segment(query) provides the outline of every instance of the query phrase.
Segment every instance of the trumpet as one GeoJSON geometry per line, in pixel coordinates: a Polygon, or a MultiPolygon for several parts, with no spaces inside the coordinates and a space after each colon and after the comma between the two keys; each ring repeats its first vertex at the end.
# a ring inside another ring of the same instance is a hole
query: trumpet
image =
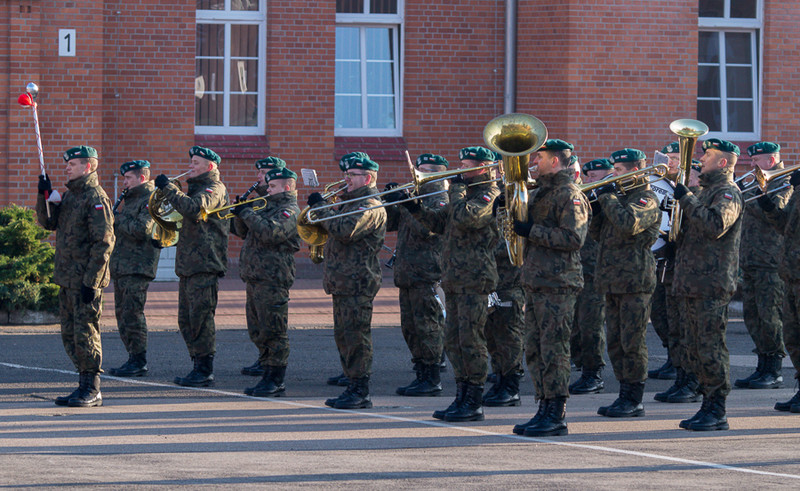
{"type": "MultiPolygon", "coordinates": [[[[667,164],[659,164],[630,172],[615,177],[612,175],[600,180],[580,187],[584,193],[588,193],[601,187],[609,184],[613,184],[619,194],[625,194],[639,187],[655,182],[666,179],[668,168],[667,164]],[[651,181],[649,177],[658,175],[658,178],[651,181]]],[[[596,196],[591,196],[589,200],[591,202],[597,200],[596,196]]]]}
{"type": "MultiPolygon", "coordinates": [[[[151,194],[148,201],[148,210],[155,223],[150,234],[152,239],[158,242],[162,248],[174,246],[178,242],[179,236],[179,231],[182,225],[183,216],[170,204],[166,200],[166,196],[160,189],[156,188],[151,194]]],[[[177,176],[170,178],[170,182],[174,182],[192,171],[187,171],[177,176]]]]}
{"type": "Polygon", "coordinates": [[[254,203],[260,201],[264,202],[259,205],[253,205],[253,211],[261,210],[267,206],[267,197],[262,196],[248,200],[241,201],[221,207],[212,209],[211,210],[201,209],[199,219],[205,221],[217,214],[217,219],[222,220],[230,219],[235,217],[235,215],[232,211],[222,214],[225,210],[230,210],[237,206],[249,203],[254,203]]]}

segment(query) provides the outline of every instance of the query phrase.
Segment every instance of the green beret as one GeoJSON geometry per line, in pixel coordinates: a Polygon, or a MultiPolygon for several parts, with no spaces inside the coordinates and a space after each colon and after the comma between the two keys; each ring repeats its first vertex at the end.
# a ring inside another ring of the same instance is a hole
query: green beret
{"type": "Polygon", "coordinates": [[[474,146],[472,147],[464,147],[459,152],[459,160],[488,161],[495,161],[495,156],[494,152],[486,148],[479,146],[474,146]]]}
{"type": "Polygon", "coordinates": [[[580,165],[578,156],[574,154],[570,156],[569,163],[570,166],[577,165],[575,164],[580,165]]]}
{"type": "Polygon", "coordinates": [[[574,150],[574,146],[568,142],[558,139],[549,139],[544,142],[544,144],[537,150],[542,151],[542,150],[553,151],[574,150]]]}
{"type": "Polygon", "coordinates": [[[98,154],[96,150],[92,147],[86,146],[81,145],[76,147],[71,148],[64,152],[63,157],[64,161],[68,161],[72,159],[81,158],[97,158],[98,154]]]}
{"type": "Polygon", "coordinates": [[[191,157],[196,155],[209,161],[212,161],[218,164],[221,162],[221,157],[217,153],[210,149],[204,147],[198,146],[193,146],[189,151],[189,156],[191,157]]]}
{"type": "Polygon", "coordinates": [[[268,170],[265,177],[266,182],[277,179],[297,179],[297,174],[285,167],[275,167],[268,170]]]}
{"type": "Polygon", "coordinates": [[[668,144],[661,149],[661,153],[667,154],[672,153],[680,153],[680,147],[679,142],[676,141],[668,144]]]}
{"type": "Polygon", "coordinates": [[[124,176],[126,172],[137,169],[150,168],[151,165],[149,161],[145,160],[134,160],[136,161],[131,161],[123,163],[120,168],[120,173],[124,176]]]}
{"type": "Polygon", "coordinates": [[[772,142],[759,142],[752,145],[747,148],[747,152],[751,157],[755,155],[765,154],[769,154],[778,153],[781,149],[780,145],[772,142]]]}
{"type": "Polygon", "coordinates": [[[602,158],[600,159],[595,159],[585,163],[582,167],[582,169],[585,174],[590,171],[599,170],[612,170],[613,166],[611,162],[607,159],[602,158]]]}
{"type": "Polygon", "coordinates": [[[286,163],[283,159],[276,157],[271,156],[266,158],[259,160],[255,162],[255,167],[258,169],[267,169],[284,168],[286,167],[286,163]]]}
{"type": "Polygon", "coordinates": [[[738,146],[728,141],[722,140],[715,138],[711,138],[703,141],[702,147],[704,151],[710,148],[715,148],[720,151],[734,154],[738,156],[740,155],[740,150],[738,146]]]}
{"type": "Polygon", "coordinates": [[[357,169],[371,171],[379,171],[379,164],[371,159],[362,157],[355,157],[348,160],[340,162],[340,167],[344,164],[344,171],[353,169],[357,169]]]}
{"type": "Polygon", "coordinates": [[[618,151],[613,152],[610,159],[612,163],[625,162],[635,162],[646,159],[645,153],[637,149],[626,148],[618,151]]]}
{"type": "Polygon", "coordinates": [[[345,155],[340,159],[339,166],[342,172],[346,171],[348,168],[346,162],[350,160],[355,158],[370,159],[369,155],[364,152],[352,152],[345,155]]]}
{"type": "Polygon", "coordinates": [[[448,161],[444,157],[434,154],[426,153],[420,155],[416,160],[415,164],[417,168],[418,167],[423,164],[438,165],[448,167],[449,165],[448,161]]]}

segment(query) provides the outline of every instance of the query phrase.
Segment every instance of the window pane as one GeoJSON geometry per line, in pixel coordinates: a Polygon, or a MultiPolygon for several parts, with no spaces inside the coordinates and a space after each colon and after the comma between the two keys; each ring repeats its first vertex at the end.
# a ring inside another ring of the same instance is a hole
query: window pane
{"type": "Polygon", "coordinates": [[[699,0],[699,17],[724,17],[724,0],[699,0]]]}
{"type": "Polygon", "coordinates": [[[361,99],[360,95],[356,96],[343,96],[337,95],[335,98],[335,126],[338,128],[362,128],[361,107],[361,99]]]}
{"type": "Polygon", "coordinates": [[[218,94],[209,94],[207,91],[202,97],[196,98],[195,111],[195,124],[199,126],[222,126],[224,121],[223,114],[223,97],[218,94]]]}
{"type": "Polygon", "coordinates": [[[730,9],[730,18],[743,18],[756,19],[756,14],[757,0],[731,0],[730,9]]]}
{"type": "Polygon", "coordinates": [[[727,32],[725,34],[726,56],[726,62],[729,64],[733,63],[738,64],[751,64],[752,60],[751,55],[751,33],[743,32],[739,33],[727,32]]]}
{"type": "Polygon", "coordinates": [[[224,25],[220,24],[197,24],[196,33],[196,56],[202,57],[209,56],[224,56],[224,25]]]}
{"type": "Polygon", "coordinates": [[[699,63],[719,63],[719,32],[700,31],[699,34],[699,63]]]}
{"type": "Polygon", "coordinates": [[[224,0],[196,0],[196,10],[224,10],[224,0]]]}
{"type": "Polygon", "coordinates": [[[387,95],[394,95],[393,64],[385,62],[368,62],[366,67],[367,73],[367,94],[370,95],[382,94],[387,95]]]}
{"type": "Polygon", "coordinates": [[[256,60],[235,60],[231,59],[231,74],[230,89],[231,93],[235,93],[256,92],[258,83],[257,76],[257,70],[258,64],[256,60]]]}
{"type": "Polygon", "coordinates": [[[337,0],[336,5],[336,13],[364,13],[364,4],[363,0],[337,0]]]}
{"type": "Polygon", "coordinates": [[[368,97],[368,128],[385,129],[390,129],[395,127],[394,112],[394,97],[368,97]]]}
{"type": "Polygon", "coordinates": [[[368,28],[366,31],[367,60],[391,60],[393,55],[392,50],[392,29],[380,28],[368,28]]]}
{"type": "Polygon", "coordinates": [[[231,11],[259,11],[259,0],[231,0],[231,11]]]}
{"type": "Polygon", "coordinates": [[[392,14],[397,13],[397,0],[370,0],[370,13],[381,14],[392,14]]]}
{"type": "Polygon", "coordinates": [[[728,67],[726,71],[727,85],[727,98],[753,98],[752,75],[752,70],[748,67],[728,67]]]}
{"type": "Polygon", "coordinates": [[[753,103],[749,101],[729,101],[727,106],[728,108],[728,131],[733,132],[753,132],[753,103]]]}
{"type": "Polygon", "coordinates": [[[720,102],[718,101],[698,100],[697,105],[697,115],[699,120],[707,124],[710,131],[721,131],[721,109],[720,102]]]}
{"type": "Polygon", "coordinates": [[[720,97],[720,72],[718,66],[698,66],[698,97],[720,97]]]}
{"type": "Polygon", "coordinates": [[[201,84],[204,92],[218,92],[222,90],[223,86],[221,76],[224,65],[224,61],[221,59],[196,59],[196,77],[202,79],[201,84]]]}
{"type": "Polygon", "coordinates": [[[230,126],[257,126],[257,94],[245,95],[232,93],[230,97],[230,126]]]}
{"type": "Polygon", "coordinates": [[[340,93],[355,94],[360,94],[361,88],[360,61],[351,62],[337,61],[335,67],[335,91],[338,95],[340,93]]]}
{"type": "Polygon", "coordinates": [[[349,27],[336,27],[336,49],[335,56],[337,60],[360,60],[359,35],[359,28],[349,27]]]}
{"type": "Polygon", "coordinates": [[[231,57],[249,57],[258,58],[258,25],[231,25],[231,57]]]}

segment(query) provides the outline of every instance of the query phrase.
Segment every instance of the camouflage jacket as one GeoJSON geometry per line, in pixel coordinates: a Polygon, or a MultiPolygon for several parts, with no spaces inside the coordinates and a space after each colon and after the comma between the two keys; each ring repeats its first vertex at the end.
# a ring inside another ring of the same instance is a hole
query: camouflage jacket
{"type": "MultiPolygon", "coordinates": [[[[783,237],[767,220],[764,212],[756,200],[745,204],[742,231],[740,257],[740,265],[743,270],[766,270],[777,271],[780,263],[783,250],[783,237]]],[[[784,208],[792,195],[792,187],[787,188],[771,194],[771,198],[778,208],[784,208]]],[[[789,176],[780,179],[776,179],[768,184],[768,190],[773,190],[788,183],[789,176]]],[[[783,169],[783,163],[781,162],[775,169],[783,169]]]]}
{"type": "MultiPolygon", "coordinates": [[[[386,225],[386,212],[382,207],[339,218],[335,218],[319,223],[328,232],[329,237],[324,247],[324,270],[323,285],[326,293],[333,295],[353,295],[375,296],[381,286],[382,274],[379,256],[384,240],[386,225]]],[[[340,205],[335,209],[311,210],[317,217],[328,217],[382,204],[378,198],[369,197],[353,203],[340,205]]],[[[377,188],[364,186],[352,192],[345,192],[341,197],[342,201],[358,198],[363,198],[377,193],[377,188]]]]}
{"type": "Polygon", "coordinates": [[[736,291],[738,276],[738,263],[742,224],[743,202],[741,193],[733,181],[733,174],[724,170],[717,170],[700,176],[702,188],[698,194],[689,193],[680,199],[682,210],[682,222],[676,245],[676,260],[672,288],[673,294],[679,296],[719,297],[723,295],[731,295],[736,291]]]}
{"type": "Polygon", "coordinates": [[[221,220],[215,215],[209,216],[207,221],[200,220],[201,211],[223,207],[229,202],[225,186],[219,179],[219,170],[215,169],[187,180],[188,188],[185,194],[172,182],[163,189],[167,200],[183,217],[178,243],[176,249],[175,272],[180,277],[186,277],[201,273],[213,273],[223,277],[227,270],[227,250],[229,225],[226,220],[221,220]]]}
{"type": "Polygon", "coordinates": [[[495,199],[499,194],[499,190],[486,173],[466,180],[470,187],[463,183],[452,185],[448,192],[449,200],[448,206],[422,207],[419,213],[419,219],[434,232],[443,236],[443,245],[441,262],[442,272],[442,288],[446,293],[489,294],[496,290],[498,278],[495,260],[495,247],[497,240],[496,229],[493,225],[492,207],[495,199]]]}
{"type": "Polygon", "coordinates": [[[106,287],[109,282],[109,261],[115,243],[114,222],[110,200],[100,185],[95,171],[70,181],[60,204],[50,203],[51,218],[47,217],[44,195],[38,194],[36,209],[38,221],[43,228],[56,231],[55,266],[53,278],[54,283],[65,288],[79,288],[83,285],[96,289],[106,287]]]}
{"type": "MultiPolygon", "coordinates": [[[[297,193],[293,190],[266,197],[267,203],[263,209],[245,208],[234,220],[237,235],[244,239],[244,244],[240,252],[239,269],[241,279],[247,282],[269,281],[277,288],[290,288],[293,284],[296,272],[294,255],[300,248],[300,241],[297,230],[297,220],[300,210],[297,204],[297,193]]],[[[256,202],[255,206],[260,206],[261,202],[256,202]]]]}
{"type": "Polygon", "coordinates": [[[780,275],[786,282],[793,283],[800,282],[800,189],[796,186],[789,201],[783,206],[778,205],[775,209],[765,215],[769,222],[783,235],[783,248],[780,275]]]}
{"type": "Polygon", "coordinates": [[[602,211],[592,219],[589,229],[590,236],[600,244],[595,273],[595,289],[600,294],[646,293],[654,291],[656,283],[655,266],[655,258],[650,248],[658,238],[662,214],[656,194],[645,185],[634,189],[622,197],[612,193],[603,194],[598,198],[602,211]]]}
{"type": "Polygon", "coordinates": [[[151,233],[154,222],[149,212],[148,205],[149,198],[154,189],[154,184],[149,181],[130,189],[123,199],[124,207],[115,215],[114,224],[114,230],[116,238],[116,244],[110,260],[110,270],[112,279],[125,275],[141,275],[151,280],[155,278],[161,250],[150,244],[151,233]]]}
{"type": "Polygon", "coordinates": [[[525,287],[533,291],[562,290],[580,290],[583,286],[583,279],[580,252],[587,235],[591,212],[587,198],[573,181],[571,169],[567,169],[554,174],[541,176],[538,180],[539,187],[533,190],[529,198],[529,215],[534,224],[529,235],[522,274],[522,280],[525,287]]]}
{"type": "Polygon", "coordinates": [[[593,239],[587,234],[586,238],[582,247],[580,250],[580,255],[583,274],[584,283],[593,283],[595,276],[595,269],[597,261],[597,257],[599,252],[599,243],[593,239]]]}
{"type": "MultiPolygon", "coordinates": [[[[393,267],[394,282],[397,287],[408,288],[423,285],[428,285],[438,282],[441,277],[441,269],[440,265],[442,246],[442,236],[432,232],[404,207],[399,205],[386,207],[387,219],[387,232],[397,231],[396,255],[393,267]]],[[[423,205],[431,208],[444,207],[449,203],[447,193],[443,193],[423,198],[423,205]]],[[[441,183],[429,183],[422,187],[421,194],[433,192],[445,188],[441,183]]]]}

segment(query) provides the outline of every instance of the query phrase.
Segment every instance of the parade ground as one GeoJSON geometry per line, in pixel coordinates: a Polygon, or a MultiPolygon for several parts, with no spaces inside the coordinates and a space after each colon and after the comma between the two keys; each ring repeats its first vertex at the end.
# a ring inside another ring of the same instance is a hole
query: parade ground
{"type": "MultiPolygon", "coordinates": [[[[414,380],[409,354],[400,331],[397,292],[388,278],[376,298],[373,322],[374,363],[371,384],[373,409],[346,411],[325,407],[324,399],[339,395],[344,388],[325,385],[326,378],[342,372],[333,338],[331,302],[318,279],[299,279],[290,293],[290,354],[285,397],[264,400],[243,395],[243,388],[255,385],[257,378],[240,375],[240,368],[255,362],[258,353],[248,338],[244,316],[244,285],[233,275],[221,280],[217,323],[216,386],[204,389],[178,387],[171,381],[191,369],[189,356],[177,328],[177,282],[153,283],[146,309],[149,325],[148,376],[131,380],[102,375],[103,407],[83,409],[54,406],[54,397],[71,393],[79,380],[62,348],[58,325],[0,327],[0,488],[164,488],[489,489],[800,489],[800,415],[773,411],[774,402],[787,400],[798,390],[787,358],[784,362],[784,388],[772,390],[733,390],[728,399],[729,431],[701,433],[678,429],[678,421],[695,414],[700,405],[655,403],[652,395],[672,385],[668,380],[647,381],[644,418],[615,420],[596,415],[597,406],[611,404],[619,389],[609,365],[604,369],[605,392],[571,397],[567,404],[568,437],[528,438],[512,435],[512,425],[527,421],[536,410],[529,374],[523,381],[521,407],[485,408],[485,422],[447,423],[432,419],[431,413],[448,405],[456,392],[450,367],[442,375],[444,395],[430,399],[395,396],[395,388],[414,380]]],[[[757,362],[739,310],[732,304],[728,334],[732,379],[749,375],[757,362]]],[[[109,287],[105,294],[102,332],[105,368],[120,366],[127,358],[115,326],[113,296],[109,287]]],[[[650,369],[662,365],[667,354],[649,327],[650,369]]]]}

